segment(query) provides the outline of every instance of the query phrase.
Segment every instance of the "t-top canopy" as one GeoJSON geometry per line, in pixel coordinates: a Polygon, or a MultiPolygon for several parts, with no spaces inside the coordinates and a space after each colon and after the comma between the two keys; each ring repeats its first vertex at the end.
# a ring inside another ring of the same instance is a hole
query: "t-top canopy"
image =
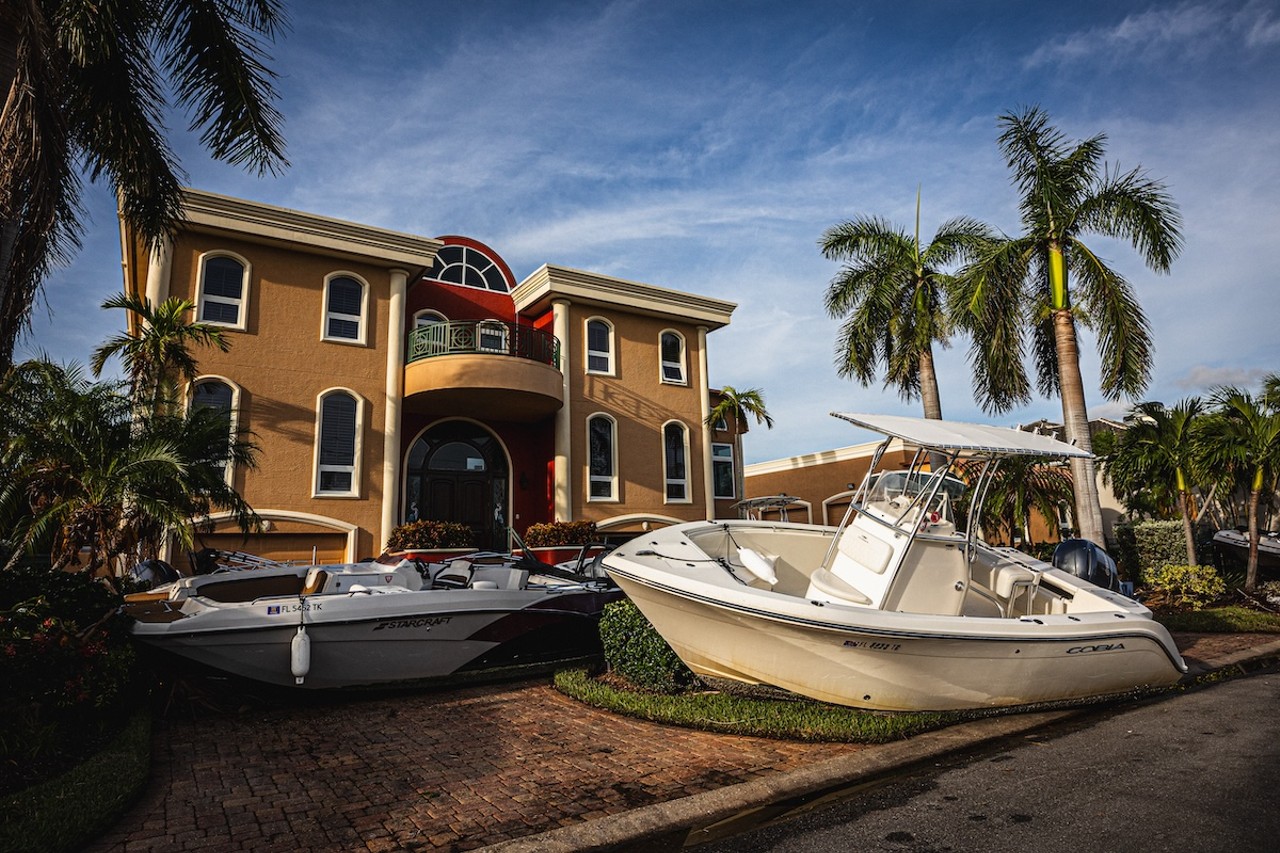
{"type": "Polygon", "coordinates": [[[1092,455],[1073,446],[1044,435],[995,426],[901,416],[845,413],[832,412],[831,415],[867,429],[900,439],[910,445],[931,449],[1014,456],[1073,457],[1088,457],[1092,455]]]}

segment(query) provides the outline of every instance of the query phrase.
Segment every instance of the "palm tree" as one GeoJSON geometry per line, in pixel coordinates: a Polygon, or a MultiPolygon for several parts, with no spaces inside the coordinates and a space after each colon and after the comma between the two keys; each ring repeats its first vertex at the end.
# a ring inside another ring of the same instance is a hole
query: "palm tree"
{"type": "Polygon", "coordinates": [[[191,128],[215,158],[256,170],[258,174],[274,173],[287,166],[272,80],[260,42],[272,40],[285,23],[279,0],[188,0],[95,4],[66,0],[0,0],[0,235],[0,374],[9,367],[17,337],[28,325],[31,305],[49,268],[79,246],[81,165],[91,181],[105,176],[116,189],[123,218],[155,249],[169,232],[180,211],[183,175],[165,139],[161,119],[167,106],[166,91],[191,115],[191,128]]]}
{"type": "Polygon", "coordinates": [[[711,426],[722,419],[726,421],[732,420],[738,433],[746,432],[749,426],[747,418],[753,418],[757,424],[763,424],[771,430],[774,422],[767,410],[762,392],[758,388],[745,389],[741,391],[730,385],[725,385],[719,390],[720,400],[711,410],[705,421],[706,425],[711,426]]]}
{"type": "MultiPolygon", "coordinates": [[[[1061,396],[1066,439],[1084,451],[1092,446],[1079,357],[1077,323],[1090,327],[1097,336],[1102,365],[1101,390],[1108,400],[1139,396],[1148,383],[1152,359],[1152,344],[1147,321],[1128,282],[1082,241],[1089,234],[1130,242],[1153,271],[1167,272],[1181,245],[1181,216],[1162,184],[1137,169],[1125,172],[1103,163],[1106,136],[1100,134],[1072,146],[1038,107],[1001,116],[999,143],[1019,194],[1023,235],[989,245],[959,279],[957,320],[973,335],[972,358],[978,402],[989,412],[1002,412],[1030,400],[1030,386],[1023,360],[1029,336],[1039,392],[1061,396]]],[[[1103,529],[1093,458],[1072,459],[1076,515],[1083,537],[1102,543],[1103,529]]]]}
{"type": "MultiPolygon", "coordinates": [[[[1027,457],[1011,457],[1000,461],[991,476],[991,482],[977,522],[984,531],[1005,532],[1011,546],[1018,531],[1022,531],[1025,549],[1033,545],[1030,522],[1032,513],[1040,515],[1051,529],[1057,525],[1058,507],[1072,498],[1072,479],[1062,467],[1027,457]]],[[[972,460],[961,466],[960,475],[969,483],[975,483],[986,461],[972,460]]]]}
{"type": "Polygon", "coordinates": [[[1203,407],[1199,398],[1191,397],[1181,401],[1171,409],[1158,402],[1146,402],[1135,405],[1128,418],[1129,426],[1119,438],[1114,452],[1106,463],[1106,472],[1124,492],[1146,488],[1159,493],[1172,492],[1183,524],[1188,564],[1197,566],[1191,489],[1192,479],[1201,469],[1201,442],[1198,434],[1203,407]]]}
{"type": "Polygon", "coordinates": [[[846,263],[828,287],[824,304],[830,317],[845,318],[835,349],[838,374],[869,386],[883,367],[886,385],[896,386],[904,400],[921,398],[925,418],[942,418],[933,354],[933,343],[947,344],[951,331],[945,308],[946,294],[954,278],[942,271],[947,265],[970,257],[995,237],[988,227],[970,218],[958,217],[944,223],[927,246],[920,245],[920,198],[918,192],[914,236],[878,217],[862,216],[829,228],[818,242],[826,258],[846,263]]]}
{"type": "Polygon", "coordinates": [[[1212,399],[1218,410],[1212,413],[1201,434],[1205,456],[1208,463],[1234,473],[1248,483],[1248,520],[1249,546],[1245,589],[1253,590],[1257,582],[1258,547],[1260,540],[1259,518],[1264,497],[1274,495],[1280,475],[1280,411],[1243,389],[1232,387],[1223,387],[1214,392],[1212,399]]]}
{"type": "Polygon", "coordinates": [[[130,329],[109,339],[94,351],[91,364],[95,376],[99,376],[107,361],[114,355],[120,356],[130,381],[131,395],[140,411],[151,413],[170,408],[177,400],[180,386],[198,377],[197,361],[191,352],[192,346],[215,346],[223,352],[229,351],[230,342],[218,328],[202,322],[193,322],[194,306],[189,300],[172,297],[155,307],[148,299],[134,295],[118,294],[103,303],[102,309],[122,308],[129,312],[130,329]]]}

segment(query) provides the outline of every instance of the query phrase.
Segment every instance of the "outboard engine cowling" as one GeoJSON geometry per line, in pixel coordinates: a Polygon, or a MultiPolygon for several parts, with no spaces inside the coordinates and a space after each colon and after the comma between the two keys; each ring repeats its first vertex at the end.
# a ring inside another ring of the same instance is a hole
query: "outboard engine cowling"
{"type": "Polygon", "coordinates": [[[1090,540],[1082,539],[1070,539],[1062,541],[1056,548],[1052,558],[1053,566],[1103,588],[1118,591],[1120,587],[1118,572],[1115,562],[1105,550],[1090,540]]]}

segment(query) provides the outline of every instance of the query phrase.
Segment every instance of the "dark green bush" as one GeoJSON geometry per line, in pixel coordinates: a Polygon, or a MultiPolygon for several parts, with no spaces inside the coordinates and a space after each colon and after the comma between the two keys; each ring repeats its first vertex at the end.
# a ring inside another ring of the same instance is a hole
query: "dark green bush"
{"type": "Polygon", "coordinates": [[[421,520],[402,524],[393,529],[386,546],[388,551],[400,551],[412,549],[430,549],[474,547],[474,535],[472,529],[466,525],[452,522],[429,520],[421,520]]]}
{"type": "Polygon", "coordinates": [[[562,522],[561,521],[531,524],[526,531],[524,541],[528,547],[550,547],[586,545],[599,541],[595,521],[562,522]]]}
{"type": "Polygon", "coordinates": [[[1116,558],[1124,576],[1140,586],[1145,582],[1146,573],[1166,565],[1182,565],[1188,563],[1182,521],[1169,521],[1144,521],[1117,525],[1115,530],[1118,543],[1116,558]]]}
{"type": "Polygon", "coordinates": [[[82,573],[55,572],[42,567],[20,567],[0,572],[0,685],[0,793],[17,790],[70,766],[119,730],[141,698],[135,654],[128,637],[127,618],[117,612],[122,599],[114,590],[82,573]]]}
{"type": "Polygon", "coordinates": [[[600,625],[600,630],[605,658],[610,670],[625,678],[637,687],[648,690],[671,693],[682,692],[698,684],[698,679],[680,659],[634,604],[627,599],[605,606],[600,625]]]}

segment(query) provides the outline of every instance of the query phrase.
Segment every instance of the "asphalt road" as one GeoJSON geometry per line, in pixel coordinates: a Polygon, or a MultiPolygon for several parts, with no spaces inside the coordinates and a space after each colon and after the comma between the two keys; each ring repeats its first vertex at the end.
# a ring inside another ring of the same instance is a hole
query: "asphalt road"
{"type": "Polygon", "coordinates": [[[1173,697],[1098,714],[976,754],[925,767],[754,831],[695,846],[698,853],[729,851],[913,851],[1033,851],[1037,853],[1125,851],[1280,851],[1280,669],[1273,669],[1173,697]]]}

